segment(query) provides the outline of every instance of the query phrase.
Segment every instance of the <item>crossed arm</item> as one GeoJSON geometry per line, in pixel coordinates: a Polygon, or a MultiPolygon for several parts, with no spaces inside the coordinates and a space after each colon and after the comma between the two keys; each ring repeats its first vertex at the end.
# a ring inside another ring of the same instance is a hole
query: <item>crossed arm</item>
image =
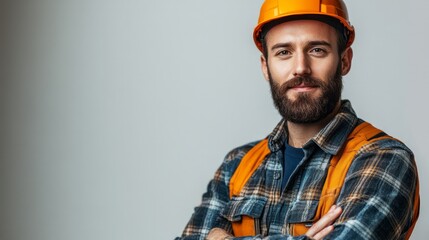
{"type": "MultiPolygon", "coordinates": [[[[264,239],[397,239],[404,239],[408,230],[411,226],[411,220],[413,216],[413,203],[417,178],[417,171],[413,157],[409,151],[394,149],[383,149],[385,150],[370,151],[359,154],[350,168],[341,193],[336,204],[342,208],[333,209],[310,228],[306,235],[294,237],[289,235],[268,235],[264,239]]],[[[220,169],[209,185],[208,190],[203,196],[203,202],[196,210],[193,216],[185,229],[182,238],[176,238],[181,240],[196,239],[224,239],[232,232],[230,223],[220,217],[221,210],[229,200],[227,184],[223,181],[225,169],[220,169]]],[[[235,239],[262,239],[260,235],[256,237],[232,238],[235,239]]]]}
{"type": "MultiPolygon", "coordinates": [[[[333,223],[341,214],[341,208],[333,205],[327,214],[325,215],[310,228],[305,235],[311,239],[317,240],[321,240],[334,230],[333,223]]],[[[219,228],[213,228],[209,233],[206,239],[209,240],[224,240],[229,237],[234,237],[223,229],[219,228]]]]}

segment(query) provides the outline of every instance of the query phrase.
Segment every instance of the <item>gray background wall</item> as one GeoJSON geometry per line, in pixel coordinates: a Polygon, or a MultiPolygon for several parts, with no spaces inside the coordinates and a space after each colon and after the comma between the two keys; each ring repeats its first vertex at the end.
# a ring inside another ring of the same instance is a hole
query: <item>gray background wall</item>
{"type": "MultiPolygon", "coordinates": [[[[172,1],[102,0],[52,1],[43,0],[21,1],[4,0],[0,4],[1,50],[0,115],[1,148],[0,155],[0,240],[169,239],[180,234],[213,173],[231,148],[265,136],[280,119],[272,105],[268,87],[259,70],[259,55],[251,40],[251,32],[257,18],[261,0],[209,1],[192,0],[172,1]]],[[[427,1],[348,0],[351,19],[357,30],[353,68],[345,80],[344,98],[351,99],[358,115],[406,142],[415,152],[420,173],[422,206],[420,218],[412,239],[426,239],[429,233],[428,188],[429,166],[425,152],[428,132],[428,89],[429,69],[428,62],[427,1]]]]}

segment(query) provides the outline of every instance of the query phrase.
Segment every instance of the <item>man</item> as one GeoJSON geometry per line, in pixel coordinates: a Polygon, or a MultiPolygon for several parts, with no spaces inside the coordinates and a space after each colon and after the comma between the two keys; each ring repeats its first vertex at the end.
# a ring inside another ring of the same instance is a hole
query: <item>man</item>
{"type": "Polygon", "coordinates": [[[262,53],[261,64],[264,76],[271,86],[273,100],[283,119],[266,139],[238,147],[229,153],[211,181],[200,205],[195,210],[180,239],[379,239],[408,239],[418,216],[419,203],[417,170],[412,152],[404,144],[373,127],[356,116],[349,101],[341,100],[342,78],[351,68],[353,53],[351,47],[355,32],[349,21],[346,7],[342,0],[266,0],[262,6],[259,21],[254,32],[255,43],[262,53]]]}

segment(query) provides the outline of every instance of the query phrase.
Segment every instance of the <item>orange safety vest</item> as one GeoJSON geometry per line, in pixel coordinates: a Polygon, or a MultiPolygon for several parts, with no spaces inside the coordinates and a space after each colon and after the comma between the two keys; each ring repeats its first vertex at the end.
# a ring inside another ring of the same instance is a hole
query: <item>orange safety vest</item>
{"type": "MultiPolygon", "coordinates": [[[[365,121],[355,128],[348,137],[345,147],[336,155],[332,157],[325,182],[321,194],[314,221],[316,221],[328,212],[330,208],[335,202],[340,192],[349,168],[356,154],[362,146],[366,145],[372,141],[384,139],[394,139],[387,135],[377,136],[383,132],[365,121]]],[[[264,160],[270,152],[268,145],[268,140],[264,139],[256,145],[245,154],[236,170],[231,178],[229,185],[230,193],[230,199],[234,196],[238,196],[248,180],[264,160]]],[[[233,233],[235,237],[252,236],[256,235],[255,220],[249,216],[243,215],[241,221],[232,222],[233,233]]],[[[407,233],[406,238],[409,238],[417,220],[419,213],[419,184],[417,179],[416,189],[414,199],[413,217],[412,224],[407,233]]],[[[305,234],[309,228],[302,222],[297,224],[292,224],[292,235],[296,236],[305,234]]]]}

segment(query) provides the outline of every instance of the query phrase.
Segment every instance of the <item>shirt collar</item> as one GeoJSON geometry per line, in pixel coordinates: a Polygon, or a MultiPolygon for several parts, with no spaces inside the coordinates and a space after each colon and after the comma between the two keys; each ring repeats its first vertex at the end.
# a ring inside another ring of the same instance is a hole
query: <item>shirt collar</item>
{"type": "MultiPolygon", "coordinates": [[[[316,144],[319,148],[328,153],[332,155],[337,154],[346,140],[348,135],[354,128],[357,124],[359,120],[356,115],[349,100],[343,100],[339,111],[335,117],[322,129],[311,139],[305,144],[303,148],[311,147],[310,145],[316,144]]],[[[286,122],[283,118],[268,137],[269,145],[268,145],[272,153],[279,150],[283,147],[288,135],[287,131],[286,122]]]]}

